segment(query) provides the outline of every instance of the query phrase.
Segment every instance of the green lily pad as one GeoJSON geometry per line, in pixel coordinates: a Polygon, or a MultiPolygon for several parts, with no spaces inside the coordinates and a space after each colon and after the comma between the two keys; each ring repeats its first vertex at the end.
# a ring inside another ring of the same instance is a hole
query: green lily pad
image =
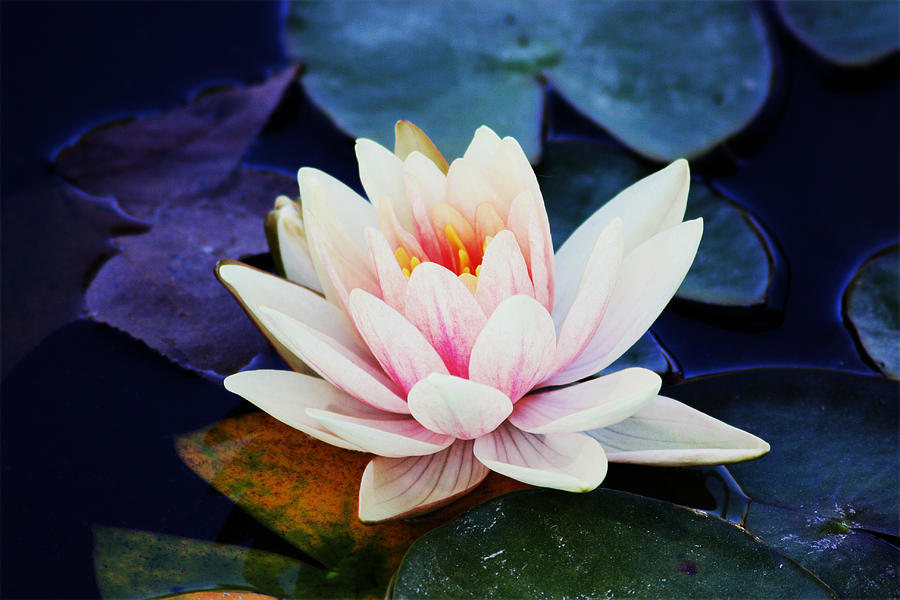
{"type": "Polygon", "coordinates": [[[531,490],[509,494],[472,509],[449,524],[424,536],[413,545],[398,570],[392,598],[609,598],[618,596],[663,598],[721,598],[758,597],[763,598],[834,597],[831,591],[809,573],[728,521],[668,503],[620,492],[602,489],[586,495],[546,490],[531,490]]]}
{"type": "Polygon", "coordinates": [[[900,552],[885,539],[896,542],[900,521],[897,511],[897,495],[900,488],[900,444],[897,437],[899,383],[884,378],[837,371],[800,368],[766,368],[697,378],[667,389],[666,394],[769,441],[772,449],[768,455],[750,462],[730,465],[729,470],[752,501],[744,523],[748,530],[813,572],[843,596],[880,598],[900,595],[900,578],[896,567],[900,552]]]}
{"type": "Polygon", "coordinates": [[[329,113],[345,131],[390,145],[393,122],[399,119],[410,119],[431,135],[446,157],[461,156],[476,127],[485,123],[501,134],[515,136],[533,160],[540,150],[541,82],[545,76],[580,110],[636,151],[658,161],[701,154],[742,128],[757,113],[767,97],[773,62],[759,14],[749,3],[725,2],[477,2],[470,0],[438,2],[291,3],[285,39],[289,55],[309,66],[303,82],[312,99],[329,113]]]}
{"type": "Polygon", "coordinates": [[[900,20],[900,5],[894,0],[803,0],[778,3],[779,12],[791,31],[815,51],[829,60],[843,66],[861,66],[875,62],[896,51],[900,45],[900,36],[897,25],[900,20]]]}
{"type": "Polygon", "coordinates": [[[844,294],[844,307],[846,319],[852,327],[855,336],[864,351],[880,371],[893,378],[900,378],[900,247],[895,246],[878,253],[865,262],[852,278],[844,294]]]}
{"type": "MultiPolygon", "coordinates": [[[[734,203],[704,183],[692,182],[685,219],[704,217],[704,232],[700,247],[692,267],[677,293],[677,297],[693,301],[732,307],[764,306],[771,302],[770,289],[774,273],[773,251],[751,217],[734,203]]],[[[547,207],[554,243],[557,247],[565,241],[574,229],[606,202],[627,186],[650,174],[654,170],[628,154],[614,147],[591,142],[573,141],[548,142],[544,158],[538,168],[539,178],[547,207]]]]}
{"type": "Polygon", "coordinates": [[[290,558],[256,549],[136,530],[105,527],[95,527],[94,561],[97,583],[103,598],[149,598],[196,590],[211,590],[226,587],[254,591],[281,596],[304,597],[320,597],[326,586],[326,571],[290,558]]]}

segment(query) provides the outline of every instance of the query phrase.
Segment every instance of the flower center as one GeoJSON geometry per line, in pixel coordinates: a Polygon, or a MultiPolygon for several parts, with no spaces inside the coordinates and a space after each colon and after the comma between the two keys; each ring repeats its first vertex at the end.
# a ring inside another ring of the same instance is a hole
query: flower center
{"type": "MultiPolygon", "coordinates": [[[[477,278],[481,271],[480,256],[478,264],[473,265],[473,260],[456,230],[451,224],[446,224],[443,231],[449,246],[452,263],[444,266],[454,271],[460,279],[470,290],[474,295],[477,285],[477,278]]],[[[394,255],[404,275],[409,278],[416,267],[422,263],[421,259],[415,255],[411,256],[405,248],[400,246],[395,251],[394,255]]],[[[488,235],[482,243],[482,255],[491,239],[488,235]]]]}

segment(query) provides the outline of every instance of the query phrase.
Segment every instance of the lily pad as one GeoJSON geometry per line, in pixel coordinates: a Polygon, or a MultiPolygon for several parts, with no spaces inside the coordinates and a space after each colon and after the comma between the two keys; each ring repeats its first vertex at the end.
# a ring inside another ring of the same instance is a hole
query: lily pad
{"type": "Polygon", "coordinates": [[[844,294],[844,306],[845,316],[864,352],[880,371],[893,378],[900,378],[900,247],[895,246],[878,253],[865,262],[854,275],[844,294]]]}
{"type": "Polygon", "coordinates": [[[730,465],[729,470],[751,500],[745,527],[816,574],[843,597],[896,597],[900,592],[900,575],[895,567],[900,554],[895,546],[900,527],[896,498],[900,487],[900,443],[897,436],[899,382],[877,377],[844,372],[801,368],[766,368],[697,378],[667,389],[665,393],[711,415],[768,440],[772,449],[768,455],[750,462],[730,465]]]}
{"type": "Polygon", "coordinates": [[[394,600],[409,598],[609,598],[613,597],[718,598],[758,597],[763,598],[834,598],[834,594],[811,574],[734,525],[716,517],[657,500],[603,489],[585,495],[546,490],[532,490],[505,495],[471,510],[449,524],[424,536],[413,545],[398,570],[393,595],[394,600]]]}
{"type": "Polygon", "coordinates": [[[148,233],[118,238],[121,253],[104,265],[87,290],[87,305],[92,317],[132,334],[179,364],[202,370],[213,369],[221,373],[234,372],[267,346],[263,339],[212,275],[214,265],[220,258],[260,253],[267,249],[262,220],[277,195],[296,192],[296,183],[291,177],[249,169],[240,164],[242,156],[274,110],[296,74],[290,69],[255,87],[224,90],[200,96],[188,105],[160,115],[98,128],[83,136],[76,144],[63,150],[55,160],[58,171],[81,188],[95,194],[114,196],[128,213],[150,224],[148,233]]]}
{"type": "Polygon", "coordinates": [[[900,4],[893,0],[805,0],[801,1],[781,1],[777,3],[782,18],[792,32],[815,51],[827,59],[842,66],[863,66],[877,61],[897,51],[900,46],[900,36],[897,25],[900,20],[900,4]]]}
{"type": "Polygon", "coordinates": [[[473,492],[441,510],[413,520],[402,520],[371,525],[362,523],[358,517],[358,493],[363,471],[372,455],[341,449],[316,440],[275,420],[264,413],[255,412],[224,420],[207,429],[180,436],[176,443],[177,452],[189,467],[265,525],[330,569],[351,576],[361,590],[381,595],[402,556],[413,540],[479,502],[505,492],[529,486],[493,474],[473,492]]]}
{"type": "MultiPolygon", "coordinates": [[[[692,301],[731,307],[764,306],[775,302],[770,293],[775,272],[772,249],[753,218],[730,200],[704,183],[693,181],[688,201],[686,219],[704,217],[704,233],[695,261],[675,297],[692,301]]],[[[575,228],[621,190],[651,173],[653,169],[617,148],[597,143],[573,140],[548,142],[544,158],[538,168],[539,179],[547,207],[554,242],[557,247],[565,241],[575,228]]]]}
{"type": "Polygon", "coordinates": [[[309,66],[303,82],[310,96],[347,132],[389,145],[394,121],[407,118],[425,129],[448,158],[461,155],[477,126],[486,123],[501,134],[516,137],[532,160],[540,150],[541,82],[546,76],[577,108],[637,152],[659,161],[701,154],[739,130],[758,112],[767,97],[773,66],[764,28],[755,8],[748,3],[726,2],[477,2],[473,0],[456,0],[440,2],[291,3],[285,38],[289,54],[309,66]]]}
{"type": "Polygon", "coordinates": [[[102,527],[95,527],[94,561],[97,583],[103,598],[149,598],[179,593],[228,587],[283,596],[312,597],[314,586],[307,585],[308,580],[324,583],[326,574],[323,570],[284,556],[249,548],[136,530],[102,527]]]}

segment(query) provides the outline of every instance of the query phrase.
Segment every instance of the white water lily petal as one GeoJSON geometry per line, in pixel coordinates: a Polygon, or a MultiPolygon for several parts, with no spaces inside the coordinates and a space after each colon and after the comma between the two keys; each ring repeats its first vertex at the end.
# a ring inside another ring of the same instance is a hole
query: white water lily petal
{"type": "Polygon", "coordinates": [[[267,235],[271,236],[274,232],[276,246],[273,250],[277,253],[287,279],[321,293],[323,290],[311,258],[300,209],[298,204],[285,196],[279,196],[275,202],[275,208],[267,215],[266,226],[267,235]]]}
{"type": "Polygon", "coordinates": [[[435,509],[448,503],[471,490],[482,482],[490,471],[474,458],[472,451],[473,443],[469,441],[458,441],[446,449],[431,455],[398,459],[376,457],[367,466],[363,474],[359,495],[359,519],[365,522],[376,522],[394,518],[407,517],[435,509]]]}
{"type": "Polygon", "coordinates": [[[473,439],[492,431],[508,417],[514,408],[508,396],[493,387],[470,380],[448,375],[432,374],[416,383],[409,392],[408,401],[410,412],[417,421],[430,430],[462,439],[473,439]]]}
{"type": "Polygon", "coordinates": [[[354,323],[374,356],[391,379],[407,392],[420,380],[433,373],[448,374],[447,369],[438,354],[416,327],[401,314],[380,299],[360,289],[354,289],[350,294],[349,306],[354,323]]]}
{"type": "Polygon", "coordinates": [[[470,379],[492,386],[505,393],[514,403],[543,378],[552,366],[556,341],[555,328],[547,310],[530,296],[518,295],[507,298],[497,307],[478,336],[472,348],[468,371],[470,379]]]}
{"type": "Polygon", "coordinates": [[[390,412],[408,414],[409,410],[401,391],[396,384],[385,375],[369,356],[341,344],[336,340],[276,310],[263,306],[259,312],[264,325],[277,339],[321,376],[353,397],[374,407],[390,412]]]}
{"type": "Polygon", "coordinates": [[[474,446],[474,453],[477,459],[490,469],[506,476],[532,485],[576,492],[585,492],[596,488],[603,480],[607,471],[607,460],[602,446],[589,436],[581,433],[560,433],[541,435],[527,433],[505,424],[493,432],[477,439],[474,446]]]}
{"type": "Polygon", "coordinates": [[[633,415],[617,424],[587,433],[602,444],[610,461],[617,462],[669,466],[714,465],[749,460],[766,454],[770,449],[769,444],[756,436],[720,421],[673,399],[663,396],[658,396],[633,415]]]}
{"type": "MultiPolygon", "coordinates": [[[[224,261],[217,266],[217,274],[221,282],[239,301],[257,324],[261,325],[260,307],[266,305],[307,325],[334,339],[342,345],[362,351],[366,350],[365,344],[357,333],[355,327],[343,311],[317,294],[303,287],[271,274],[245,264],[234,261],[224,261]]],[[[275,338],[262,326],[261,330],[271,341],[275,338]]]]}
{"type": "Polygon", "coordinates": [[[380,291],[377,277],[372,271],[368,260],[362,258],[356,250],[345,245],[339,249],[326,242],[332,236],[324,235],[317,216],[309,213],[309,246],[317,258],[316,267],[328,299],[346,310],[350,289],[361,288],[376,294],[380,291]]]}
{"type": "Polygon", "coordinates": [[[569,383],[593,374],[608,366],[639,339],[663,310],[677,290],[693,261],[702,233],[702,218],[682,223],[656,235],[634,250],[623,260],[616,286],[599,326],[585,349],[573,363],[545,382],[548,386],[569,383]]]}
{"type": "Polygon", "coordinates": [[[472,294],[453,272],[435,263],[422,263],[412,273],[407,287],[406,304],[406,316],[423,334],[442,358],[451,374],[463,377],[468,376],[469,357],[473,346],[486,321],[484,313],[472,294]]]}
{"type": "Polygon", "coordinates": [[[401,227],[407,231],[412,231],[412,222],[405,191],[403,172],[404,167],[403,162],[397,155],[372,140],[363,138],[356,140],[355,151],[359,166],[360,179],[368,197],[373,204],[381,212],[379,204],[384,201],[389,201],[401,227]]]}
{"type": "Polygon", "coordinates": [[[384,413],[354,399],[326,381],[291,371],[271,370],[255,370],[237,373],[226,378],[224,384],[226,389],[241,396],[278,420],[315,438],[335,446],[357,451],[367,451],[357,445],[349,442],[331,432],[305,412],[308,407],[340,412],[347,415],[363,418],[375,418],[384,413]]]}
{"type": "Polygon", "coordinates": [[[501,302],[513,295],[523,294],[534,297],[534,290],[525,262],[514,234],[508,230],[499,231],[487,246],[481,266],[475,297],[486,315],[490,316],[501,302]]]}
{"type": "Polygon", "coordinates": [[[384,235],[379,231],[369,228],[365,232],[375,273],[381,292],[381,296],[386,303],[401,313],[405,312],[405,296],[408,280],[404,275],[398,262],[384,235]]]}
{"type": "Polygon", "coordinates": [[[346,239],[352,243],[361,253],[365,251],[364,231],[366,227],[378,227],[378,218],[373,206],[348,186],[326,173],[312,167],[303,167],[298,172],[298,179],[304,224],[308,227],[306,214],[311,211],[319,214],[321,219],[328,219],[333,226],[337,226],[346,239]]]}
{"type": "Polygon", "coordinates": [[[518,428],[533,433],[556,433],[577,432],[605,427],[626,419],[656,397],[661,385],[661,378],[655,373],[645,368],[631,368],[566,387],[526,395],[517,403],[509,421],[518,428]]]}
{"type": "Polygon", "coordinates": [[[452,161],[446,180],[446,200],[458,210],[469,222],[474,223],[476,209],[482,203],[488,203],[495,206],[501,204],[501,199],[492,186],[486,175],[472,162],[464,158],[460,158],[452,161]]]}
{"type": "Polygon", "coordinates": [[[689,164],[681,158],[663,169],[631,185],[605,204],[575,230],[556,253],[556,283],[557,295],[553,312],[567,312],[574,295],[571,291],[577,287],[592,247],[598,235],[616,217],[622,218],[624,226],[624,256],[656,234],[682,222],[684,215],[690,183],[689,164]]]}
{"type": "Polygon", "coordinates": [[[329,430],[348,442],[358,446],[368,452],[382,456],[398,458],[409,456],[419,456],[436,453],[453,443],[453,437],[438,434],[426,429],[411,417],[383,412],[376,417],[359,417],[321,409],[307,408],[307,415],[322,424],[329,430]]]}
{"type": "Polygon", "coordinates": [[[500,145],[501,139],[493,130],[486,126],[482,125],[475,132],[473,138],[464,154],[464,158],[471,161],[486,173],[490,162],[500,145]]]}
{"type": "Polygon", "coordinates": [[[566,302],[570,307],[567,313],[553,315],[558,331],[558,342],[555,363],[552,373],[562,370],[581,354],[594,335],[601,321],[616,284],[623,253],[622,221],[616,217],[599,235],[594,245],[575,295],[574,302],[566,302]]]}
{"type": "Polygon", "coordinates": [[[445,200],[447,183],[445,174],[427,157],[420,152],[414,151],[404,160],[404,180],[409,196],[411,185],[415,186],[422,198],[425,206],[429,210],[437,203],[445,200]]]}
{"type": "MultiPolygon", "coordinates": [[[[487,174],[492,186],[498,193],[503,203],[504,208],[508,209],[514,198],[526,191],[543,206],[542,197],[535,173],[522,149],[516,140],[510,137],[505,137],[499,142],[487,168],[487,174]]],[[[502,216],[503,212],[498,210],[502,216]]]]}

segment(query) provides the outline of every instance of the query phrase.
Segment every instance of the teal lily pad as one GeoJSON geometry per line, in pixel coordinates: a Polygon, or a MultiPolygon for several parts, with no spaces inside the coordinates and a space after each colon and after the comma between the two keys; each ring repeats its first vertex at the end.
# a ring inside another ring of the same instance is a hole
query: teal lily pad
{"type": "Polygon", "coordinates": [[[663,160],[702,154],[744,127],[757,114],[767,97],[774,64],[761,20],[752,4],[734,2],[552,2],[501,1],[485,3],[467,0],[422,3],[407,0],[394,2],[291,3],[285,40],[289,54],[309,67],[303,82],[310,96],[347,132],[391,145],[393,122],[405,118],[425,129],[448,158],[461,155],[477,126],[487,124],[501,134],[516,137],[532,160],[540,150],[542,83],[545,77],[580,110],[634,150],[652,159],[663,160]]]}
{"type": "Polygon", "coordinates": [[[879,252],[864,263],[852,278],[845,292],[844,305],[845,316],[863,350],[880,371],[893,378],[900,378],[900,247],[894,246],[885,251],[879,252]]]}
{"type": "Polygon", "coordinates": [[[136,530],[96,526],[94,560],[97,583],[103,598],[150,598],[189,591],[231,588],[255,591],[279,596],[306,597],[318,597],[322,593],[320,585],[326,581],[326,574],[323,570],[287,557],[255,549],[136,530]]]}
{"type": "Polygon", "coordinates": [[[746,598],[831,598],[835,595],[811,574],[726,520],[664,502],[602,488],[589,494],[575,494],[550,490],[530,490],[511,493],[476,507],[414,543],[397,572],[393,599],[468,598],[610,598],[618,596],[664,598],[746,598]]]}
{"type": "Polygon", "coordinates": [[[816,574],[842,596],[858,598],[896,597],[900,592],[900,574],[895,567],[900,556],[896,546],[900,525],[896,497],[900,488],[900,446],[897,436],[899,382],[875,376],[827,370],[799,368],[754,369],[694,379],[667,389],[666,394],[769,441],[772,449],[768,456],[727,467],[751,501],[744,523],[747,529],[816,574]]]}
{"type": "Polygon", "coordinates": [[[801,40],[826,59],[843,66],[861,66],[875,62],[896,51],[900,45],[900,34],[897,26],[900,21],[900,4],[894,0],[805,0],[805,1],[778,2],[779,11],[786,24],[801,40]]]}
{"type": "MultiPolygon", "coordinates": [[[[773,302],[770,289],[775,272],[773,250],[751,216],[730,200],[704,183],[692,182],[685,219],[704,217],[704,232],[699,250],[692,267],[677,293],[677,297],[698,302],[734,307],[764,306],[773,302]]],[[[548,143],[543,161],[538,168],[539,178],[548,211],[554,243],[558,248],[573,230],[622,189],[655,170],[615,147],[592,142],[571,140],[548,143]]]]}

